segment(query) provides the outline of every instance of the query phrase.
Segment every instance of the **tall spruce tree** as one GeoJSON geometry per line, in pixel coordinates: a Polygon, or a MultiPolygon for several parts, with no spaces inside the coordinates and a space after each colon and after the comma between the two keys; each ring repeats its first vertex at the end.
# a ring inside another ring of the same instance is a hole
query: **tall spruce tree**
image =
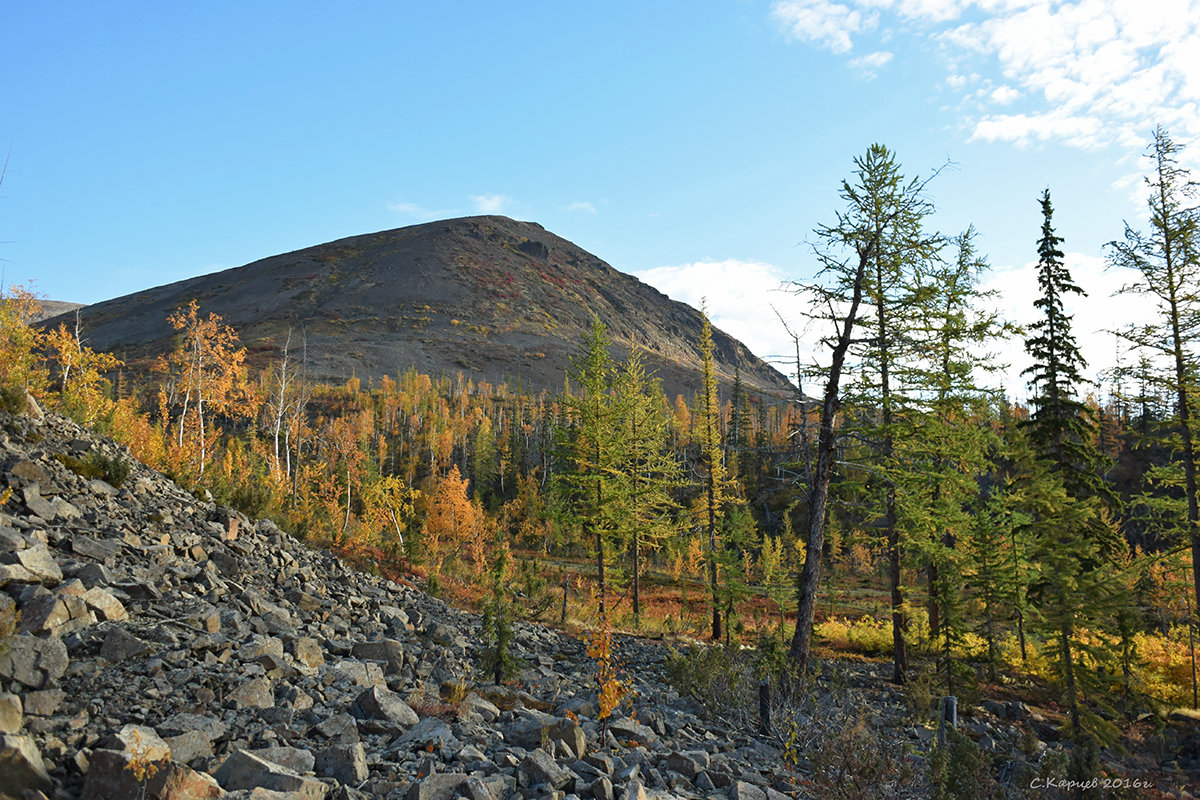
{"type": "MultiPolygon", "coordinates": [[[[1122,333],[1143,355],[1143,364],[1166,360],[1165,368],[1148,374],[1155,385],[1169,391],[1176,399],[1175,441],[1178,446],[1178,467],[1182,468],[1186,526],[1182,532],[1191,549],[1196,607],[1200,609],[1200,501],[1198,497],[1197,458],[1193,415],[1196,401],[1197,346],[1200,341],[1200,212],[1195,201],[1200,187],[1179,161],[1182,149],[1161,126],[1156,128],[1147,156],[1152,162],[1152,174],[1146,178],[1150,231],[1144,234],[1126,223],[1123,241],[1109,242],[1109,264],[1138,272],[1136,281],[1121,290],[1151,297],[1156,302],[1157,318],[1152,322],[1127,328],[1122,333]]],[[[1142,412],[1144,426],[1149,423],[1149,413],[1142,412]]]]}
{"type": "Polygon", "coordinates": [[[1034,457],[1020,466],[1017,489],[1023,509],[1030,516],[1027,526],[1031,559],[1039,569],[1028,593],[1036,602],[1043,632],[1054,644],[1050,657],[1069,713],[1071,733],[1081,747],[1087,733],[1083,724],[1086,716],[1094,733],[1099,724],[1082,703],[1083,694],[1100,682],[1100,671],[1094,668],[1100,653],[1081,637],[1081,627],[1098,636],[1105,629],[1114,600],[1111,561],[1122,546],[1102,504],[1112,499],[1100,473],[1104,463],[1095,446],[1095,417],[1091,407],[1077,398],[1085,362],[1078,349],[1064,305],[1066,295],[1085,293],[1070,279],[1053,225],[1053,209],[1048,188],[1039,199],[1043,215],[1042,233],[1038,243],[1038,282],[1040,294],[1034,304],[1043,316],[1031,325],[1032,333],[1025,346],[1034,363],[1024,371],[1030,376],[1032,412],[1025,426],[1034,457]]]}
{"type": "Polygon", "coordinates": [[[1079,498],[1108,493],[1101,479],[1102,459],[1094,444],[1096,422],[1094,410],[1079,398],[1079,386],[1085,382],[1081,371],[1087,367],[1072,330],[1072,316],[1066,313],[1063,302],[1071,295],[1087,296],[1075,283],[1063,261],[1064,256],[1059,247],[1064,240],[1055,233],[1050,191],[1046,189],[1039,201],[1043,215],[1042,232],[1038,242],[1037,280],[1040,294],[1033,304],[1042,316],[1029,326],[1032,333],[1026,340],[1026,349],[1033,363],[1021,373],[1028,376],[1033,410],[1027,422],[1031,440],[1052,471],[1059,475],[1068,492],[1079,498]]]}

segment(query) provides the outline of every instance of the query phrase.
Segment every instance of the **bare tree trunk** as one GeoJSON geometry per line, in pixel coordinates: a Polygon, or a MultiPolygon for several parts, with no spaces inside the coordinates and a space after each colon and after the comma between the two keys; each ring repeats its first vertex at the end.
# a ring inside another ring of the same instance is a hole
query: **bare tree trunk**
{"type": "Polygon", "coordinates": [[[874,239],[868,245],[859,249],[859,263],[855,275],[851,302],[833,349],[832,360],[824,394],[818,438],[817,460],[810,496],[810,516],[805,559],[797,586],[797,623],[789,653],[789,658],[798,677],[806,677],[811,648],[812,629],[820,577],[820,563],[825,537],[825,518],[830,484],[835,464],[836,445],[835,436],[835,419],[839,409],[839,385],[846,354],[851,343],[854,324],[862,298],[865,271],[875,247],[874,239]]]}

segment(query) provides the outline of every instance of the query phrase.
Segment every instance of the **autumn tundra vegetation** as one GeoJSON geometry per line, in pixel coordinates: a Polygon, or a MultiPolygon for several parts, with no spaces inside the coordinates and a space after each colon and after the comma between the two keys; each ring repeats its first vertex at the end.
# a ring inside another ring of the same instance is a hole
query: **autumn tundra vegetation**
{"type": "Polygon", "coordinates": [[[1151,144],[1146,228],[1131,225],[1107,247],[1112,265],[1128,272],[1129,290],[1154,298],[1158,317],[1117,331],[1129,352],[1104,386],[1090,385],[1064,302],[1082,292],[1066,269],[1049,188],[1038,198],[1043,224],[1029,236],[1037,262],[1036,320],[1023,332],[997,316],[982,283],[989,267],[972,228],[951,237],[928,229],[936,178],[906,178],[892,151],[876,144],[857,160],[842,187],[843,207],[811,237],[816,277],[792,288],[811,299],[811,324],[828,358],[818,366],[796,365],[800,390],[792,398],[753,397],[740,382],[718,386],[708,320],[697,343],[704,378],[692,396],[667,397],[636,351],[618,360],[598,317],[556,394],[413,370],[372,382],[317,383],[306,375],[300,331],[279,344],[272,364],[252,371],[236,332],[195,300],[171,314],[175,348],[152,365],[127,365],[87,347],[86,309],[75,326],[37,327],[35,296],[11,287],[0,305],[0,366],[7,408],[23,407],[27,398],[118,439],[137,458],[182,483],[368,568],[410,581],[485,613],[486,672],[503,681],[517,666],[505,648],[510,620],[531,617],[590,632],[589,654],[599,663],[601,712],[625,701],[612,630],[711,641],[725,656],[681,655],[673,668],[683,685],[736,660],[753,664],[768,690],[786,698],[827,658],[887,659],[892,682],[970,704],[997,687],[1035,687],[1060,714],[1063,732],[1074,744],[1073,775],[1095,774],[1094,752],[1144,723],[1146,711],[1197,703],[1196,610],[1200,603],[1200,534],[1194,432],[1200,275],[1195,186],[1167,132],[1158,129],[1151,144]],[[995,343],[1023,334],[1030,359],[1027,402],[1016,404],[995,388],[995,343]]]}

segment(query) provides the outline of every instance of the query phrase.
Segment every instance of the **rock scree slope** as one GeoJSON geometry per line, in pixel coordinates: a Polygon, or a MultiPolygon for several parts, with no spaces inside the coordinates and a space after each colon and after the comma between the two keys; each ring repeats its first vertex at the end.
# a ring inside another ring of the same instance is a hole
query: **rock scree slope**
{"type": "Polygon", "coordinates": [[[0,797],[190,800],[197,798],[375,798],[500,800],[504,798],[778,798],[786,787],[775,746],[709,720],[662,681],[665,650],[659,643],[622,638],[621,651],[638,696],[636,717],[617,714],[604,733],[595,716],[591,671],[584,643],[537,624],[516,623],[514,648],[527,666],[516,685],[494,685],[473,679],[481,639],[479,620],[413,588],[353,570],[326,552],[311,550],[271,524],[201,500],[131,458],[125,449],[53,414],[38,422],[0,412],[0,497],[12,490],[0,511],[0,618],[20,612],[19,628],[0,647],[0,797]],[[81,458],[94,451],[131,462],[131,474],[119,489],[70,471],[59,456],[81,458]],[[446,685],[460,688],[452,702],[443,696],[446,685]]]}
{"type": "MultiPolygon", "coordinates": [[[[648,368],[662,379],[669,396],[696,391],[700,385],[700,314],[536,224],[497,216],[478,216],[441,221],[346,238],[98,303],[82,309],[82,322],[92,348],[116,353],[130,363],[144,362],[170,348],[173,335],[166,316],[195,298],[203,313],[216,312],[238,331],[253,360],[274,357],[291,337],[291,349],[298,356],[303,345],[313,377],[341,382],[353,374],[365,379],[412,369],[435,375],[459,372],[494,382],[517,377],[530,389],[560,390],[571,357],[596,314],[608,328],[616,352],[623,357],[634,347],[644,348],[648,368]]],[[[737,369],[748,389],[777,394],[790,393],[785,377],[727,334],[713,330],[718,376],[728,388],[737,369]]]]}

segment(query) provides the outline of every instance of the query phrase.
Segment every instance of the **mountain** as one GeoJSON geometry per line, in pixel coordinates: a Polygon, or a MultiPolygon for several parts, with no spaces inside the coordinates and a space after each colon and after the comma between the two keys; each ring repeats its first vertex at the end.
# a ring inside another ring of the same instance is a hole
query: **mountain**
{"type": "Polygon", "coordinates": [[[70,302],[47,300],[37,300],[41,310],[32,321],[39,322],[60,316],[73,318],[73,312],[77,309],[82,308],[83,304],[70,302]]]}
{"type": "MultiPolygon", "coordinates": [[[[699,386],[701,315],[536,224],[497,216],[479,216],[429,223],[338,240],[91,305],[82,312],[85,335],[94,349],[115,352],[131,364],[144,363],[170,348],[172,335],[166,316],[195,297],[203,314],[214,311],[238,331],[254,362],[264,363],[278,354],[290,335],[293,355],[305,350],[311,376],[341,382],[353,374],[365,380],[414,368],[432,374],[464,372],[467,376],[494,382],[517,377],[528,388],[557,390],[594,314],[607,326],[617,354],[624,357],[634,345],[645,349],[648,368],[659,376],[669,394],[694,392],[699,386]]],[[[727,387],[738,369],[747,388],[776,395],[789,391],[784,377],[727,334],[713,330],[719,377],[727,387]]]]}

